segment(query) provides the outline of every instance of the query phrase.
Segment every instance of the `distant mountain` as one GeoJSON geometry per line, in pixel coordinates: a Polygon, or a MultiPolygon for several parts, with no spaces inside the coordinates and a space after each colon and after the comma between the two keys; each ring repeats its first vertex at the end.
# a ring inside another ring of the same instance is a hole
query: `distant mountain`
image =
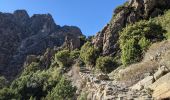
{"type": "Polygon", "coordinates": [[[79,38],[82,34],[81,30],[77,27],[73,26],[64,26],[62,27],[58,25],[56,25],[51,15],[49,14],[36,14],[31,17],[29,16],[25,10],[17,10],[13,13],[4,13],[0,12],[0,75],[2,75],[9,76],[7,75],[13,76],[17,75],[20,70],[22,70],[22,67],[27,55],[38,55],[43,54],[46,50],[48,48],[52,48],[61,46],[64,42],[66,37],[76,44],[73,48],[76,48],[80,46],[79,41],[80,43],[79,38]]]}

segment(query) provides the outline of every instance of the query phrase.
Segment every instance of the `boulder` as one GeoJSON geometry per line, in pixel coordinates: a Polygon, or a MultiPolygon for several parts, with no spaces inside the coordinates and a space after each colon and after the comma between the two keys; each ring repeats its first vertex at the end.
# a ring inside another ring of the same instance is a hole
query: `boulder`
{"type": "Polygon", "coordinates": [[[168,81],[167,81],[161,84],[155,88],[152,96],[156,99],[162,100],[163,99],[170,98],[170,80],[168,81]]]}
{"type": "Polygon", "coordinates": [[[32,63],[32,62],[36,62],[40,59],[36,58],[38,57],[34,55],[31,55],[27,56],[25,63],[25,65],[28,65],[32,63]]]}
{"type": "Polygon", "coordinates": [[[144,88],[148,88],[149,84],[150,86],[154,81],[154,77],[153,76],[149,76],[140,81],[138,83],[131,87],[131,89],[136,90],[142,90],[144,88]]]}
{"type": "Polygon", "coordinates": [[[153,90],[157,88],[159,85],[164,83],[170,80],[170,73],[168,73],[166,74],[160,78],[155,82],[148,87],[153,90]]]}
{"type": "Polygon", "coordinates": [[[131,89],[134,90],[140,90],[144,89],[143,85],[139,84],[136,84],[132,86],[131,89]]]}
{"type": "Polygon", "coordinates": [[[154,75],[154,79],[157,80],[158,79],[168,72],[168,69],[164,66],[163,66],[158,69],[158,70],[154,75]]]}

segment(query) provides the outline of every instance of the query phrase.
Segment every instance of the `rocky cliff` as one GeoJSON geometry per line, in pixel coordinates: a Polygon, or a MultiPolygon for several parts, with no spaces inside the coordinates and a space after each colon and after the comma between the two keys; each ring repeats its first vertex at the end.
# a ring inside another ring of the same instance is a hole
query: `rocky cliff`
{"type": "Polygon", "coordinates": [[[119,45],[118,41],[119,37],[119,31],[120,31],[127,25],[131,23],[137,22],[138,21],[142,19],[147,19],[151,17],[155,17],[161,14],[163,14],[164,10],[170,8],[170,0],[130,0],[123,5],[115,9],[113,17],[111,21],[99,32],[97,34],[93,40],[93,42],[92,42],[94,45],[102,50],[102,54],[105,55],[114,55],[118,53],[119,53],[119,45]]]}
{"type": "Polygon", "coordinates": [[[15,76],[22,68],[24,62],[28,54],[29,55],[38,55],[43,54],[46,50],[48,48],[58,47],[62,45],[64,42],[66,37],[69,42],[74,44],[76,45],[72,45],[72,49],[77,48],[80,46],[80,41],[78,37],[82,35],[81,31],[78,27],[70,26],[64,26],[62,27],[58,25],[56,25],[51,15],[49,14],[36,14],[31,17],[29,16],[25,10],[18,10],[13,13],[4,13],[0,12],[0,75],[11,76],[15,76]]]}

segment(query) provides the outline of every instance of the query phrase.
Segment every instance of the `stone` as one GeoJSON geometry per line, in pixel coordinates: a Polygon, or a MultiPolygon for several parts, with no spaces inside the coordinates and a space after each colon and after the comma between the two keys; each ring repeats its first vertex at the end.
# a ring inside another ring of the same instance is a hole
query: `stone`
{"type": "Polygon", "coordinates": [[[131,87],[131,89],[137,90],[141,90],[145,88],[149,88],[147,87],[152,84],[154,81],[154,80],[153,76],[149,76],[140,81],[138,83],[131,87]]]}
{"type": "Polygon", "coordinates": [[[140,84],[136,84],[130,88],[133,90],[140,90],[144,89],[144,86],[140,84]]]}
{"type": "Polygon", "coordinates": [[[149,76],[140,81],[140,84],[144,86],[144,88],[146,88],[154,82],[154,80],[153,76],[149,76]]]}
{"type": "Polygon", "coordinates": [[[99,74],[96,78],[99,80],[109,80],[109,76],[105,74],[99,74]]]}
{"type": "Polygon", "coordinates": [[[167,81],[161,84],[157,87],[154,89],[153,93],[153,97],[156,99],[162,100],[163,99],[170,98],[170,80],[168,81],[167,81]]]}
{"type": "Polygon", "coordinates": [[[158,79],[168,72],[168,70],[165,66],[161,66],[158,70],[154,75],[154,79],[157,80],[158,79]]]}
{"type": "Polygon", "coordinates": [[[25,65],[28,65],[32,63],[33,62],[38,62],[38,60],[37,56],[33,55],[28,55],[25,62],[25,65]]]}
{"type": "Polygon", "coordinates": [[[166,74],[157,80],[155,81],[157,82],[155,82],[148,87],[152,90],[156,89],[159,85],[164,83],[170,80],[170,73],[168,73],[166,74]]]}

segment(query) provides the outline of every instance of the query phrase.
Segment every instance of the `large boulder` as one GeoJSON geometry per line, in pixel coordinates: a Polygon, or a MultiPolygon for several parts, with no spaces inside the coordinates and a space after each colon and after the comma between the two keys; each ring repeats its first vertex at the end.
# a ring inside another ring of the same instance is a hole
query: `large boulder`
{"type": "Polygon", "coordinates": [[[161,66],[158,70],[154,75],[154,79],[157,80],[158,79],[168,72],[168,70],[165,66],[161,66]]]}
{"type": "Polygon", "coordinates": [[[152,96],[157,99],[161,100],[162,99],[170,98],[170,84],[169,86],[170,82],[170,81],[167,81],[161,84],[156,88],[155,88],[152,96]]]}
{"type": "Polygon", "coordinates": [[[153,97],[157,99],[161,99],[170,98],[170,84],[169,86],[170,82],[170,73],[167,74],[160,78],[155,82],[148,87],[152,90],[153,90],[153,97]]]}
{"type": "Polygon", "coordinates": [[[170,80],[170,73],[167,74],[160,78],[155,82],[148,87],[153,90],[157,88],[159,85],[164,83],[170,80]]]}
{"type": "Polygon", "coordinates": [[[148,88],[149,84],[150,86],[154,81],[154,77],[153,76],[149,76],[140,81],[138,83],[131,87],[131,89],[136,90],[142,90],[144,88],[148,88]]]}

